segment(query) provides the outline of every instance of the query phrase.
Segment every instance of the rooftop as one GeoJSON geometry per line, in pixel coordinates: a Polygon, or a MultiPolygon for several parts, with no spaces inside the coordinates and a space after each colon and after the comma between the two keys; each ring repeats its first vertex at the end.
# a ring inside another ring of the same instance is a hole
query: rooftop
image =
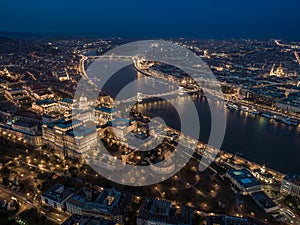
{"type": "Polygon", "coordinates": [[[206,224],[209,225],[260,225],[261,223],[254,222],[247,218],[243,218],[230,216],[225,216],[226,215],[222,216],[208,216],[206,219],[206,224]]]}
{"type": "Polygon", "coordinates": [[[128,119],[124,118],[117,118],[112,121],[110,121],[109,120],[108,125],[112,125],[118,127],[116,126],[121,126],[121,127],[125,126],[129,126],[132,121],[128,119]]]}
{"type": "Polygon", "coordinates": [[[76,119],[68,120],[67,121],[64,117],[62,118],[61,118],[57,120],[51,122],[47,124],[48,127],[54,129],[52,128],[56,127],[64,129],[70,128],[70,130],[72,126],[75,125],[82,123],[82,121],[76,119]]]}
{"type": "Polygon", "coordinates": [[[299,186],[300,186],[300,175],[294,174],[289,174],[285,176],[284,179],[285,180],[293,183],[299,186]]]}
{"type": "Polygon", "coordinates": [[[73,102],[74,101],[70,98],[64,98],[60,101],[62,102],[69,103],[67,104],[72,104],[73,102]]]}
{"type": "Polygon", "coordinates": [[[103,106],[100,107],[96,108],[95,109],[95,110],[110,114],[115,112],[118,111],[114,108],[111,108],[103,106]]]}
{"type": "Polygon", "coordinates": [[[29,128],[36,126],[36,125],[32,123],[19,120],[18,120],[12,124],[17,126],[29,128]]]}
{"type": "Polygon", "coordinates": [[[75,205],[81,208],[86,211],[96,211],[100,213],[108,214],[117,215],[123,214],[125,209],[130,201],[131,195],[127,193],[118,191],[114,189],[105,189],[101,192],[88,188],[82,188],[73,196],[67,201],[67,204],[75,205]]]}
{"type": "Polygon", "coordinates": [[[43,99],[45,100],[40,100],[35,103],[38,105],[45,105],[55,103],[57,102],[51,99],[43,99]]]}
{"type": "Polygon", "coordinates": [[[228,174],[241,185],[245,188],[253,187],[254,186],[261,185],[261,184],[247,169],[235,170],[237,169],[233,169],[229,171],[228,170],[228,174]]]}
{"type": "Polygon", "coordinates": [[[65,189],[64,185],[58,183],[53,186],[47,191],[42,194],[42,197],[49,199],[50,199],[55,202],[61,203],[62,202],[74,192],[74,190],[70,188],[65,189]]]}
{"type": "Polygon", "coordinates": [[[85,225],[112,225],[117,224],[114,222],[105,220],[105,219],[99,217],[95,217],[83,215],[82,216],[80,215],[74,214],[64,222],[63,221],[62,225],[72,225],[76,224],[85,225]]]}
{"type": "Polygon", "coordinates": [[[258,192],[252,193],[251,195],[255,202],[263,209],[269,209],[273,208],[277,206],[265,193],[266,192],[260,191],[258,192]]]}
{"type": "Polygon", "coordinates": [[[181,213],[177,212],[177,208],[176,207],[172,205],[172,203],[166,200],[159,200],[151,198],[147,198],[143,203],[140,211],[138,217],[139,219],[151,221],[154,223],[157,222],[175,224],[192,224],[193,211],[192,208],[188,207],[185,206],[181,207],[181,213]]]}
{"type": "Polygon", "coordinates": [[[77,127],[68,131],[67,134],[71,136],[85,136],[96,132],[96,130],[95,129],[84,126],[81,126],[77,127]]]}

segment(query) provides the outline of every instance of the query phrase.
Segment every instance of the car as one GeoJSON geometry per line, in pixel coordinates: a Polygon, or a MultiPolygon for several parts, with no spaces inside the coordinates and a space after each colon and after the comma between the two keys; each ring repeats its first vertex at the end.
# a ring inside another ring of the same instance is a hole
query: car
{"type": "Polygon", "coordinates": [[[288,215],[292,217],[293,218],[297,217],[296,216],[291,210],[287,209],[286,211],[288,215]]]}

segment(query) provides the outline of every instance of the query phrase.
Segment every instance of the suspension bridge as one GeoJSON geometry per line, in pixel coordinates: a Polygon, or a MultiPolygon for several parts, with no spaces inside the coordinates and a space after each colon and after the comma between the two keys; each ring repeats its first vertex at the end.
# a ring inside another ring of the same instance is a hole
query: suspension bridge
{"type": "MultiPolygon", "coordinates": [[[[171,91],[163,93],[149,94],[138,92],[136,96],[131,97],[127,99],[120,100],[116,100],[116,103],[120,103],[120,102],[124,103],[135,102],[141,103],[143,100],[148,99],[154,98],[161,97],[176,95],[181,96],[185,94],[183,93],[192,93],[197,91],[199,90],[192,90],[194,89],[189,90],[182,88],[184,87],[179,86],[178,89],[171,91]]],[[[91,56],[86,56],[82,55],[82,58],[80,62],[79,69],[83,76],[90,84],[95,85],[90,79],[86,73],[85,68],[85,61],[89,59],[111,60],[121,60],[119,59],[125,60],[129,60],[135,63],[137,59],[136,60],[136,56],[131,56],[115,55],[111,55],[91,56]]],[[[157,82],[164,83],[166,83],[158,79],[157,82]]],[[[151,78],[156,80],[156,79],[151,77],[151,78]]]]}
{"type": "Polygon", "coordinates": [[[121,100],[117,100],[116,103],[120,103],[120,102],[124,103],[135,102],[141,103],[143,100],[148,99],[160,97],[160,98],[162,97],[176,95],[183,96],[185,92],[186,93],[191,92],[195,92],[195,90],[186,90],[182,87],[180,87],[176,90],[172,91],[163,93],[151,94],[146,94],[139,92],[137,92],[137,95],[127,99],[121,100]]]}

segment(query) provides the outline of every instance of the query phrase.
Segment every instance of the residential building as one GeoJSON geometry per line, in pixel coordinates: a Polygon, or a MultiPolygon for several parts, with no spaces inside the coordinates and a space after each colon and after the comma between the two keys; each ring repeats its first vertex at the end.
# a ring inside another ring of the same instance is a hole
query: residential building
{"type": "Polygon", "coordinates": [[[294,196],[299,197],[300,197],[300,175],[293,174],[289,174],[285,176],[281,184],[280,192],[285,194],[294,196]]]}
{"type": "Polygon", "coordinates": [[[11,122],[7,123],[0,123],[0,133],[18,142],[22,142],[27,143],[35,147],[42,146],[42,135],[39,129],[38,130],[38,125],[31,122],[24,121],[20,120],[18,120],[12,123],[11,122]]]}
{"type": "Polygon", "coordinates": [[[206,225],[262,225],[265,223],[258,222],[248,218],[235,217],[233,216],[219,215],[221,216],[208,216],[206,219],[206,225]]]}
{"type": "Polygon", "coordinates": [[[96,217],[91,216],[83,215],[74,214],[64,222],[63,221],[62,225],[116,225],[116,223],[115,222],[106,220],[102,218],[96,217]]]}
{"type": "Polygon", "coordinates": [[[164,200],[160,200],[152,198],[146,198],[143,203],[139,212],[137,219],[137,225],[150,225],[154,224],[161,225],[192,225],[193,219],[193,209],[186,206],[182,206],[180,212],[175,205],[173,205],[170,201],[164,200]]]}
{"type": "Polygon", "coordinates": [[[63,210],[65,207],[65,203],[68,199],[70,197],[73,195],[74,190],[70,188],[65,188],[64,185],[57,183],[47,191],[45,192],[41,195],[41,199],[42,203],[51,207],[58,210],[63,210]]]}
{"type": "Polygon", "coordinates": [[[89,188],[83,187],[73,196],[66,202],[67,212],[71,214],[88,215],[92,216],[101,217],[107,220],[112,221],[118,222],[118,224],[123,224],[127,210],[127,208],[131,202],[132,198],[131,194],[125,192],[121,192],[114,189],[102,189],[102,191],[96,190],[89,188]]]}

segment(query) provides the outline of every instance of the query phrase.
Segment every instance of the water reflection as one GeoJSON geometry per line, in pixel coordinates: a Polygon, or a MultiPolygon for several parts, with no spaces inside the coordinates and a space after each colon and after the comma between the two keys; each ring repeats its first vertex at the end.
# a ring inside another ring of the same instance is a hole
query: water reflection
{"type": "MultiPolygon", "coordinates": [[[[245,157],[283,172],[287,172],[300,173],[299,160],[300,162],[300,127],[294,127],[256,115],[239,111],[233,111],[227,110],[227,126],[225,138],[223,142],[222,149],[233,153],[238,152],[242,153],[245,157]]],[[[180,122],[178,114],[172,104],[177,104],[181,111],[188,116],[188,107],[184,98],[179,97],[169,101],[162,100],[151,102],[145,102],[137,106],[138,110],[152,117],[160,117],[164,119],[168,125],[180,130],[180,122]]],[[[191,95],[199,114],[200,128],[200,140],[207,142],[210,133],[211,119],[209,107],[207,101],[202,96],[196,95],[191,95]]],[[[132,66],[119,71],[116,77],[109,82],[105,87],[107,92],[114,96],[125,85],[138,77],[144,77],[144,75],[136,72],[132,66]]],[[[144,85],[140,84],[137,89],[142,90],[144,85]]],[[[214,102],[219,107],[223,107],[220,103],[214,102]]],[[[150,85],[152,81],[149,80],[150,85]]]]}

